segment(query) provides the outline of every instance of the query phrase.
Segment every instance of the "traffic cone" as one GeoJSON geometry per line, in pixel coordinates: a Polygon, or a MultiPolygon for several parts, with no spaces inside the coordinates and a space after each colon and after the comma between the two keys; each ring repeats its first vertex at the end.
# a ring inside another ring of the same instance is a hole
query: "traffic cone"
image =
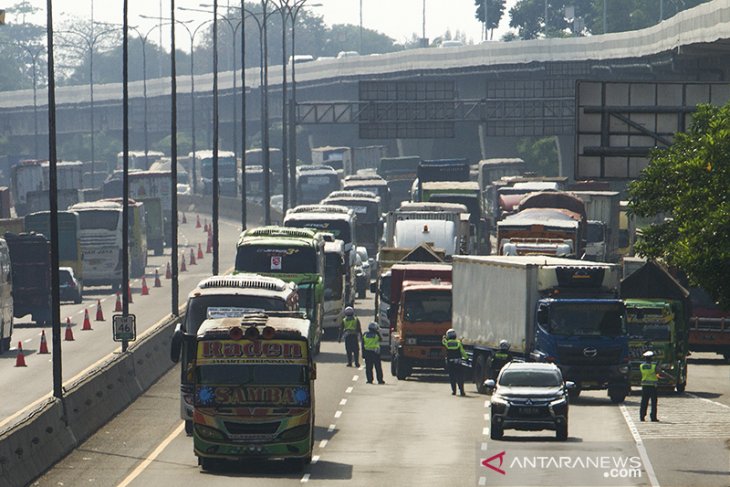
{"type": "Polygon", "coordinates": [[[196,225],[195,227],[196,229],[201,228],[200,218],[198,214],[196,220],[196,225]]]}
{"type": "Polygon", "coordinates": [[[40,345],[39,354],[48,354],[50,353],[48,347],[46,338],[45,334],[45,330],[42,330],[40,345]]]}
{"type": "Polygon", "coordinates": [[[83,325],[82,326],[82,331],[90,331],[92,330],[90,321],[88,309],[85,309],[83,325]]]}
{"type": "Polygon", "coordinates": [[[128,287],[128,303],[131,304],[133,303],[133,299],[131,286],[129,284],[128,287]]]}
{"type": "Polygon", "coordinates": [[[183,211],[182,216],[182,224],[187,224],[187,219],[185,214],[183,211]]]}
{"type": "Polygon", "coordinates": [[[212,253],[212,237],[210,234],[207,241],[207,245],[206,252],[208,254],[212,253]]]}
{"type": "Polygon", "coordinates": [[[168,262],[166,268],[166,272],[165,277],[166,279],[170,279],[172,278],[171,267],[170,262],[168,262]]]}
{"type": "Polygon", "coordinates": [[[158,270],[156,268],[155,270],[155,274],[154,287],[158,288],[162,287],[161,284],[161,283],[158,270]]]}
{"type": "Polygon", "coordinates": [[[23,355],[22,342],[20,341],[19,340],[18,345],[15,368],[16,367],[25,367],[27,366],[25,360],[24,353],[23,355]]]}
{"type": "Polygon", "coordinates": [[[122,306],[120,294],[118,291],[116,294],[116,302],[114,312],[122,312],[122,306]]]}
{"type": "Polygon", "coordinates": [[[204,232],[207,233],[210,231],[210,227],[208,223],[207,218],[205,219],[204,232]]]}
{"type": "Polygon", "coordinates": [[[180,267],[180,272],[186,272],[187,270],[185,261],[185,257],[184,253],[181,254],[180,267]]]}
{"type": "Polygon", "coordinates": [[[197,254],[197,258],[198,260],[202,260],[204,257],[204,255],[202,251],[201,245],[199,242],[198,247],[197,254]]]}
{"type": "Polygon", "coordinates": [[[105,321],[100,301],[98,298],[97,303],[96,317],[95,320],[98,321],[105,321]]]}
{"type": "Polygon", "coordinates": [[[142,284],[141,295],[145,296],[148,295],[149,295],[149,289],[147,285],[145,277],[143,275],[142,280],[142,284]]]}
{"type": "Polygon", "coordinates": [[[64,340],[67,341],[74,341],[74,336],[72,331],[70,318],[67,317],[65,335],[64,340]]]}
{"type": "Polygon", "coordinates": [[[195,253],[193,248],[190,248],[190,260],[189,258],[190,265],[197,265],[197,263],[195,259],[195,253]]]}
{"type": "Polygon", "coordinates": [[[209,237],[212,237],[212,232],[213,234],[212,228],[212,224],[210,224],[208,228],[208,232],[207,233],[209,237]]]}

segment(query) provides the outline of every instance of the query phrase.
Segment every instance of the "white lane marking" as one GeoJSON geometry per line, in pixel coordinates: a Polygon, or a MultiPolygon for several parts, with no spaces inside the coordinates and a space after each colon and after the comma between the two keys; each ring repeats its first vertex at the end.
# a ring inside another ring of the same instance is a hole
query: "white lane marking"
{"type": "Polygon", "coordinates": [[[352,381],[356,381],[360,378],[359,377],[358,375],[354,375],[352,379],[352,381]]]}
{"type": "Polygon", "coordinates": [[[488,442],[483,442],[481,445],[481,450],[483,451],[487,451],[488,444],[486,443],[488,442]]]}
{"type": "Polygon", "coordinates": [[[32,341],[34,339],[30,338],[25,340],[24,339],[24,343],[28,343],[32,341]]]}
{"type": "Polygon", "coordinates": [[[342,414],[342,411],[338,410],[338,412],[337,410],[334,416],[336,418],[340,418],[342,414]]]}
{"type": "Polygon", "coordinates": [[[312,457],[311,464],[315,464],[319,461],[320,457],[319,455],[315,455],[312,457]]]}
{"type": "Polygon", "coordinates": [[[479,480],[478,485],[481,486],[486,486],[487,481],[486,477],[480,477],[479,480]]]}
{"type": "Polygon", "coordinates": [[[490,421],[491,417],[490,419],[490,413],[485,413],[484,416],[484,420],[489,421],[490,421]]]}
{"type": "Polygon", "coordinates": [[[687,396],[707,402],[717,406],[724,407],[722,408],[730,409],[730,406],[727,405],[722,403],[705,398],[703,398],[691,393],[686,393],[687,396]]]}
{"type": "Polygon", "coordinates": [[[481,434],[485,435],[489,435],[489,427],[484,427],[483,429],[483,433],[481,434]]]}
{"type": "Polygon", "coordinates": [[[619,406],[622,414],[635,442],[651,485],[653,487],[660,487],[660,485],[657,478],[647,452],[637,428],[630,415],[626,406],[623,404],[619,406]]]}
{"type": "Polygon", "coordinates": [[[303,483],[307,483],[309,481],[311,474],[307,473],[305,474],[304,474],[300,482],[303,483]]]}
{"type": "Polygon", "coordinates": [[[352,393],[352,392],[354,388],[352,387],[348,387],[345,392],[348,394],[352,393]]]}
{"type": "Polygon", "coordinates": [[[484,405],[485,408],[489,408],[490,407],[491,401],[489,400],[485,400],[484,405]]]}
{"type": "Polygon", "coordinates": [[[334,424],[330,424],[328,428],[328,433],[332,433],[336,429],[336,425],[334,424]]]}
{"type": "Polygon", "coordinates": [[[347,404],[347,399],[342,399],[339,404],[341,406],[343,406],[347,404]]]}
{"type": "Polygon", "coordinates": [[[184,429],[185,423],[181,422],[173,431],[170,435],[163,440],[151,454],[140,463],[123,481],[116,486],[118,487],[126,487],[138,477],[167,447],[184,429]]]}
{"type": "Polygon", "coordinates": [[[324,448],[327,446],[328,442],[328,440],[326,439],[322,439],[319,444],[319,448],[323,449],[324,448]]]}

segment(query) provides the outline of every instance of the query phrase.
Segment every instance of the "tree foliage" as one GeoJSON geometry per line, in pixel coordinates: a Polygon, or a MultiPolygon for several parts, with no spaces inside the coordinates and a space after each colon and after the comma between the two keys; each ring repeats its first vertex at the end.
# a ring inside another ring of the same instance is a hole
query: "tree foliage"
{"type": "Polygon", "coordinates": [[[519,141],[517,145],[518,156],[526,162],[527,171],[546,176],[557,176],[559,172],[559,162],[556,142],[554,137],[545,137],[543,138],[524,138],[519,141]]]}
{"type": "Polygon", "coordinates": [[[705,288],[725,307],[730,307],[730,217],[730,104],[721,107],[699,106],[689,132],[676,134],[674,144],[666,150],[657,150],[652,155],[650,164],[642,173],[641,178],[629,185],[631,210],[639,217],[650,217],[663,214],[670,217],[644,230],[643,239],[637,245],[638,252],[650,258],[661,259],[685,272],[691,283],[705,288]]]}
{"type": "Polygon", "coordinates": [[[486,5],[486,11],[487,15],[486,17],[488,25],[487,26],[488,31],[491,30],[496,29],[504,15],[506,7],[506,0],[474,0],[476,7],[475,17],[476,17],[478,21],[484,23],[485,19],[485,3],[486,5]]]}

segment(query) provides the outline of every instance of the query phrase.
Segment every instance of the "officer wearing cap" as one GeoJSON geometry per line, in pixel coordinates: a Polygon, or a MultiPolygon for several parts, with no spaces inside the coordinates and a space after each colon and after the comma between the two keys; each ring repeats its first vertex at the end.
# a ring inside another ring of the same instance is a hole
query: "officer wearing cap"
{"type": "Polygon", "coordinates": [[[375,368],[376,376],[379,384],[384,384],[382,367],[380,353],[380,348],[381,336],[379,332],[378,323],[372,322],[368,326],[368,331],[362,335],[362,344],[363,356],[365,363],[367,383],[372,385],[373,381],[373,368],[375,368]]]}
{"type": "Polygon", "coordinates": [[[646,351],[642,356],[646,359],[640,366],[641,377],[642,395],[640,409],[640,420],[644,422],[649,402],[651,399],[651,406],[650,419],[654,422],[659,421],[657,417],[657,390],[659,375],[656,364],[653,360],[654,356],[654,351],[646,351]]]}
{"type": "Polygon", "coordinates": [[[347,366],[351,367],[354,358],[355,367],[359,367],[359,342],[362,335],[360,321],[355,315],[354,309],[349,305],[344,311],[344,317],[341,323],[339,341],[340,343],[344,336],[347,359],[347,366]]]}
{"type": "Polygon", "coordinates": [[[450,380],[452,395],[456,395],[456,387],[458,386],[461,396],[465,396],[464,385],[464,381],[462,367],[462,360],[467,360],[467,355],[460,340],[457,337],[457,332],[453,329],[449,329],[446,334],[442,339],[442,343],[446,350],[446,367],[450,380]]]}

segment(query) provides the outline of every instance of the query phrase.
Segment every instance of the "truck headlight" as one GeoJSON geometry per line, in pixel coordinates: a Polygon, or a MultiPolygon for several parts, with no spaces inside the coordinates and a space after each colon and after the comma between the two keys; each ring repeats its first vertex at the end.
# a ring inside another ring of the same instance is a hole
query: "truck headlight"
{"type": "Polygon", "coordinates": [[[208,440],[223,440],[226,438],[221,431],[199,424],[195,424],[195,432],[202,438],[208,440]]]}
{"type": "Polygon", "coordinates": [[[417,343],[417,339],[415,338],[406,338],[405,342],[407,346],[408,345],[416,345],[417,343]]]}

